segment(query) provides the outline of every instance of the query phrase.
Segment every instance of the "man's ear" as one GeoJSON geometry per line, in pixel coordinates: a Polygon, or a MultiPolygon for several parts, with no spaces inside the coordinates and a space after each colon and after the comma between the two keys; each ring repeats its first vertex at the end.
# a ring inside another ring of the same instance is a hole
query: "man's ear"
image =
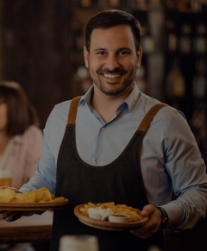
{"type": "Polygon", "coordinates": [[[137,53],[137,68],[140,68],[141,64],[142,56],[142,50],[141,45],[137,53]]]}
{"type": "Polygon", "coordinates": [[[83,52],[84,56],[83,54],[84,58],[84,60],[86,68],[88,68],[89,62],[88,64],[89,53],[86,48],[86,46],[84,46],[83,50],[84,48],[83,52]]]}

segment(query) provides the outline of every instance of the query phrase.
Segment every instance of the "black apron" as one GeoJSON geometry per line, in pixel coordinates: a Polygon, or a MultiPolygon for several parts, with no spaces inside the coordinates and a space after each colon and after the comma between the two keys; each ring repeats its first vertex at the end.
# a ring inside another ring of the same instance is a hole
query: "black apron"
{"type": "Polygon", "coordinates": [[[94,235],[98,237],[100,251],[131,251],[135,250],[144,251],[152,244],[163,247],[164,238],[162,231],[158,231],[153,237],[144,240],[137,237],[129,231],[109,231],[96,229],[85,225],[78,220],[74,214],[74,207],[82,203],[95,202],[113,202],[121,204],[125,204],[137,208],[142,209],[148,202],[142,178],[140,163],[139,150],[141,146],[144,135],[150,123],[157,111],[165,105],[161,103],[156,105],[150,110],[141,123],[138,129],[122,153],[111,163],[105,166],[100,167],[92,166],[84,162],[78,154],[76,147],[75,123],[77,110],[80,97],[76,97],[71,103],[65,134],[61,145],[57,164],[56,187],[56,196],[63,196],[69,199],[69,203],[65,208],[54,212],[53,226],[50,251],[58,251],[60,238],[64,235],[78,235],[85,234],[94,235]]]}

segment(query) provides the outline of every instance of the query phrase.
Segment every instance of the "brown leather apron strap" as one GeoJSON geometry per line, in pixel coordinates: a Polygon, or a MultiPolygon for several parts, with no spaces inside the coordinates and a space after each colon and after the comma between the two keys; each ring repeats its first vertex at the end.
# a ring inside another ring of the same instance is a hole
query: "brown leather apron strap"
{"type": "Polygon", "coordinates": [[[148,128],[153,118],[156,114],[162,107],[167,106],[167,104],[163,103],[159,103],[155,105],[149,110],[144,118],[140,124],[138,128],[139,131],[146,132],[146,131],[148,128]]]}
{"type": "Polygon", "coordinates": [[[69,112],[68,117],[68,124],[75,124],[76,116],[79,102],[81,98],[81,96],[80,96],[73,98],[73,99],[71,103],[69,112]]]}

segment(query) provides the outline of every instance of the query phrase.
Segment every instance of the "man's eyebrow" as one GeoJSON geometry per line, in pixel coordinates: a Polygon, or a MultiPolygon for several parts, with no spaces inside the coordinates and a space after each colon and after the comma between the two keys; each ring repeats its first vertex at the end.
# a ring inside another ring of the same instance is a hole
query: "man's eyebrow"
{"type": "Polygon", "coordinates": [[[131,49],[127,47],[123,47],[121,48],[120,48],[116,51],[126,50],[131,51],[131,49]]]}
{"type": "Polygon", "coordinates": [[[106,48],[97,48],[95,49],[93,50],[95,51],[106,50],[106,48]]]}
{"type": "MultiPolygon", "coordinates": [[[[126,47],[120,47],[122,48],[118,48],[116,51],[118,52],[123,50],[132,51],[130,48],[126,47]]],[[[107,48],[97,48],[95,49],[94,50],[94,51],[107,50],[107,48]]]]}

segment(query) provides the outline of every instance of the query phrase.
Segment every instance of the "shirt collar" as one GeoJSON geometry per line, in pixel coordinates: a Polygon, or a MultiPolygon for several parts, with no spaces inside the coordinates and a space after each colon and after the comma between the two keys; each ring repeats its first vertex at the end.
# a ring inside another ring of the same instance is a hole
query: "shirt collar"
{"type": "Polygon", "coordinates": [[[79,106],[85,104],[86,103],[90,108],[90,103],[91,97],[94,91],[94,89],[93,84],[89,89],[81,98],[79,104],[79,106]]]}
{"type": "MultiPolygon", "coordinates": [[[[132,91],[119,107],[118,109],[122,108],[120,107],[125,107],[129,112],[133,112],[132,111],[137,101],[140,94],[140,91],[136,83],[135,83],[134,87],[132,91]]],[[[94,91],[94,89],[93,84],[86,93],[82,96],[80,100],[79,105],[80,106],[86,103],[90,108],[90,103],[91,97],[94,91]]]]}
{"type": "Polygon", "coordinates": [[[130,94],[128,96],[124,101],[123,104],[126,104],[127,108],[128,108],[129,112],[132,112],[135,105],[136,104],[140,94],[140,91],[136,83],[135,83],[134,87],[130,94]]]}

